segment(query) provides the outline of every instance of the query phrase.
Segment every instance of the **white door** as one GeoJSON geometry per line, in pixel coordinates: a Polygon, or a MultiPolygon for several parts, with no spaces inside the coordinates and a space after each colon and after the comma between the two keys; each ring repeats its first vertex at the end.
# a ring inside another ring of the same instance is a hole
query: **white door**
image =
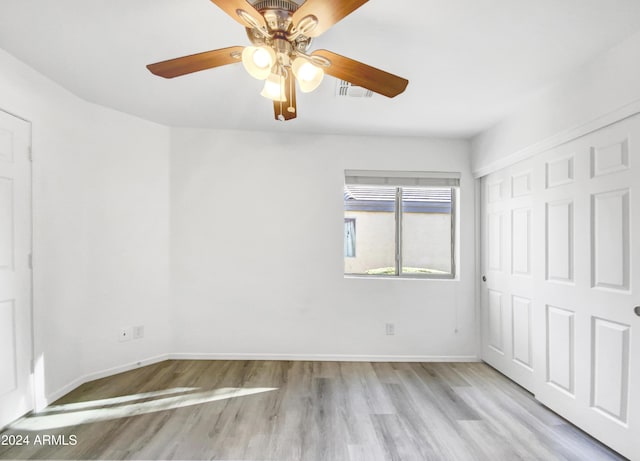
{"type": "Polygon", "coordinates": [[[484,212],[482,234],[484,238],[483,301],[484,310],[483,321],[483,359],[532,392],[534,382],[533,363],[533,278],[532,237],[533,211],[532,202],[533,174],[529,163],[523,163],[512,170],[503,170],[483,179],[483,202],[484,212]]]}
{"type": "Polygon", "coordinates": [[[640,116],[636,116],[583,137],[483,178],[483,269],[487,280],[483,285],[483,356],[486,361],[533,392],[541,402],[630,459],[640,460],[640,310],[640,304],[640,116]],[[523,356],[531,373],[523,373],[523,356]],[[530,268],[530,275],[521,274],[530,268]]]}
{"type": "Polygon", "coordinates": [[[29,256],[31,249],[31,166],[29,158],[30,134],[30,124],[0,110],[0,428],[33,409],[32,380],[30,370],[32,356],[31,313],[31,273],[29,265],[29,256]]]}

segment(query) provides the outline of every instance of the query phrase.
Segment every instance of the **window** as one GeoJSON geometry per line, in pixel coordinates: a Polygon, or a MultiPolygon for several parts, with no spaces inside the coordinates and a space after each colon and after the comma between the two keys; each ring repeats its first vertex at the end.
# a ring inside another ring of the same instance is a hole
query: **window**
{"type": "Polygon", "coordinates": [[[345,171],[344,204],[345,239],[344,244],[344,273],[350,275],[364,275],[439,278],[453,278],[455,274],[456,199],[459,185],[459,174],[451,173],[345,171]],[[356,221],[358,226],[356,239],[356,221]]]}

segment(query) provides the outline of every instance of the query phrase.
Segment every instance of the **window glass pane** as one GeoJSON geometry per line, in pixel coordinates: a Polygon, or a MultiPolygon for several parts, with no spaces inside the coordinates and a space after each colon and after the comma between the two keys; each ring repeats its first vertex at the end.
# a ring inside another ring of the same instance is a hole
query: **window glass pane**
{"type": "Polygon", "coordinates": [[[344,191],[345,225],[345,265],[344,269],[346,274],[391,275],[396,274],[395,259],[395,203],[396,187],[378,187],[355,185],[346,185],[344,191]]]}
{"type": "Polygon", "coordinates": [[[452,188],[416,188],[404,187],[402,191],[402,267],[402,274],[450,274],[452,270],[452,188]]]}

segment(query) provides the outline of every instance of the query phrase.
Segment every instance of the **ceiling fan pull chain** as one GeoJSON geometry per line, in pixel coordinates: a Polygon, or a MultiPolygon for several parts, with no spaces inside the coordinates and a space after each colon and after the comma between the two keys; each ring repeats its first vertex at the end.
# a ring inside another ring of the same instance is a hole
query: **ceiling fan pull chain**
{"type": "Polygon", "coordinates": [[[289,82],[289,106],[286,110],[291,113],[295,113],[296,109],[293,106],[293,93],[294,79],[292,78],[288,78],[289,82]]]}
{"type": "MultiPolygon", "coordinates": [[[[278,118],[279,121],[284,121],[286,120],[284,116],[283,109],[283,104],[282,97],[280,97],[279,104],[279,113],[280,111],[278,118]]],[[[281,92],[284,88],[283,75],[283,67],[279,66],[279,72],[278,72],[280,79],[280,85],[281,92]]]]}

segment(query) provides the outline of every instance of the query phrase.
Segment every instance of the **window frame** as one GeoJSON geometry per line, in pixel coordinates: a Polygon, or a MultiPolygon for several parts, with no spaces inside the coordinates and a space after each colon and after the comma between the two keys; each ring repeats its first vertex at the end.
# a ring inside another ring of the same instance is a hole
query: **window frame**
{"type": "MultiPolygon", "coordinates": [[[[457,189],[451,186],[450,235],[450,265],[451,269],[450,273],[444,274],[419,274],[403,273],[402,245],[403,217],[404,213],[403,206],[403,186],[397,186],[396,189],[396,248],[396,274],[389,276],[401,278],[438,279],[456,279],[456,257],[455,259],[456,237],[457,203],[456,197],[457,195],[457,189]]],[[[370,277],[370,275],[362,274],[366,277],[370,277]]],[[[421,187],[428,188],[426,185],[421,187]]]]}
{"type": "Polygon", "coordinates": [[[350,222],[354,223],[353,224],[354,235],[353,238],[354,243],[353,250],[353,255],[344,255],[344,258],[355,258],[356,256],[357,241],[356,222],[356,218],[349,218],[345,217],[344,219],[344,223],[345,225],[350,222]]]}
{"type": "MultiPolygon", "coordinates": [[[[364,274],[344,272],[344,277],[351,278],[376,278],[399,279],[421,279],[452,280],[457,278],[456,252],[457,244],[458,212],[459,175],[454,173],[450,177],[458,183],[454,185],[449,184],[445,187],[437,184],[432,185],[424,184],[385,184],[386,187],[391,186],[396,189],[394,207],[395,205],[395,274],[364,274]],[[451,189],[450,230],[450,273],[444,274],[428,274],[406,273],[402,273],[402,245],[403,217],[404,213],[403,208],[403,190],[407,187],[418,187],[427,189],[432,188],[451,189]]],[[[446,174],[438,173],[437,178],[442,179],[446,174]]],[[[345,181],[345,187],[352,183],[345,181]]],[[[370,184],[373,186],[382,186],[382,184],[370,184]]],[[[345,210],[343,204],[343,217],[345,210]]],[[[345,171],[345,180],[347,175],[345,171]]]]}

